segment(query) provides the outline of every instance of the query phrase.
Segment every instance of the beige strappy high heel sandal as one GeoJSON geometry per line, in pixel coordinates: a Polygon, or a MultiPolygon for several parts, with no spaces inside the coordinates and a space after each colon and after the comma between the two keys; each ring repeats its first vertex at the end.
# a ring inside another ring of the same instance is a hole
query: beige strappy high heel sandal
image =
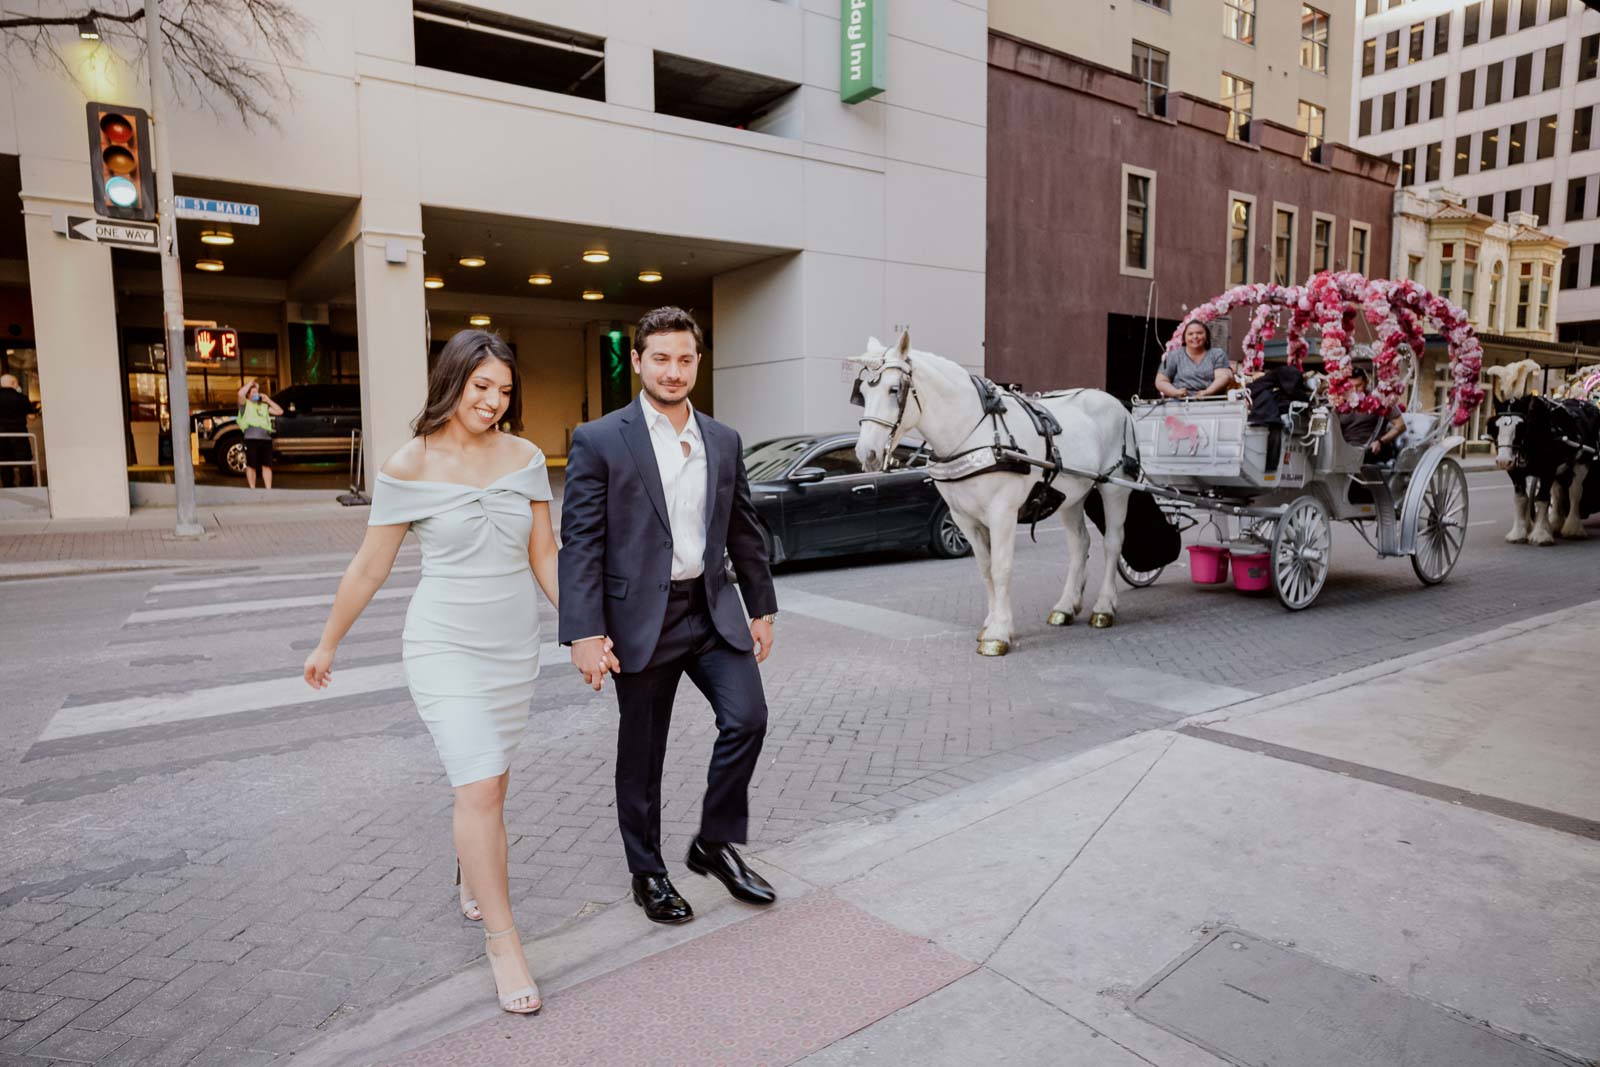
{"type": "MultiPolygon", "coordinates": [[[[481,921],[483,917],[475,898],[469,897],[461,900],[458,896],[460,910],[464,918],[470,921],[481,921]]],[[[456,864],[454,884],[458,887],[462,885],[462,872],[459,859],[456,864]]]]}
{"type": "MultiPolygon", "coordinates": [[[[513,1014],[536,1015],[542,1010],[542,1001],[536,984],[531,984],[502,995],[497,992],[497,998],[502,1010],[513,1014]],[[519,1001],[531,999],[531,1006],[518,1008],[513,1006],[519,1001]]],[[[514,926],[498,932],[486,931],[486,942],[505,937],[517,932],[514,926]]]]}

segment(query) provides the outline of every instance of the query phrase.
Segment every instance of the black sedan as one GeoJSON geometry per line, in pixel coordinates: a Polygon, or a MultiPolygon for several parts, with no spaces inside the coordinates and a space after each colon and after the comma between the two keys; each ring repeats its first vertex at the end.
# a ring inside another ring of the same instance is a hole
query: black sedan
{"type": "Polygon", "coordinates": [[[886,472],[864,473],[855,454],[856,434],[784,437],[758,443],[745,449],[744,461],[754,503],[765,528],[770,556],[774,563],[868,551],[926,548],[944,559],[968,554],[971,549],[926,471],[927,451],[902,443],[886,472]]]}

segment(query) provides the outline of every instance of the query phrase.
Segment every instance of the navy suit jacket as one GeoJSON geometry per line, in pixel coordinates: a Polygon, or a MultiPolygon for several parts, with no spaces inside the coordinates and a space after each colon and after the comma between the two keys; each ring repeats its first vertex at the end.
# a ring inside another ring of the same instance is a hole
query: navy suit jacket
{"type": "MultiPolygon", "coordinates": [[[[662,634],[674,551],[670,521],[657,462],[640,400],[576,429],[573,435],[565,473],[561,518],[559,641],[564,645],[589,636],[609,635],[624,673],[645,670],[662,634]]],[[[724,641],[743,652],[754,649],[747,619],[778,610],[764,539],[748,488],[740,437],[734,430],[696,410],[707,462],[706,535],[704,582],[711,616],[724,641]],[[729,582],[724,562],[725,552],[738,578],[739,592],[729,582]]]]}

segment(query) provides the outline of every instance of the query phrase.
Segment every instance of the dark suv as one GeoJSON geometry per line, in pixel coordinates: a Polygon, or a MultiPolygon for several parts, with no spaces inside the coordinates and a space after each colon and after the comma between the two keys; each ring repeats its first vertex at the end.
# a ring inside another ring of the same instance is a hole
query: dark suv
{"type": "MultiPolygon", "coordinates": [[[[349,458],[352,432],[362,428],[359,385],[317,385],[303,384],[290,386],[271,396],[285,412],[274,419],[273,462],[288,463],[315,460],[343,460],[349,458]]],[[[237,407],[197,412],[192,416],[200,451],[219,469],[242,477],[245,468],[244,435],[237,425],[237,407]]]]}

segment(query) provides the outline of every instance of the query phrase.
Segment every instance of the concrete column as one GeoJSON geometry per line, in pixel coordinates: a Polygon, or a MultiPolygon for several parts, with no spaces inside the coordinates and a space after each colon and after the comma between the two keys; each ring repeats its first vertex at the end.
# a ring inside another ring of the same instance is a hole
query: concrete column
{"type": "Polygon", "coordinates": [[[426,399],[428,341],[424,300],[422,242],[418,235],[400,236],[367,229],[354,242],[363,440],[367,487],[373,486],[380,465],[413,435],[409,425],[421,411],[426,399]],[[391,253],[402,262],[389,262],[391,253]]]}
{"type": "Polygon", "coordinates": [[[45,445],[49,456],[48,486],[51,517],[61,519],[126,517],[129,513],[125,418],[110,249],[90,242],[72,241],[53,231],[53,214],[61,209],[92,218],[92,205],[22,194],[45,445]]]}

